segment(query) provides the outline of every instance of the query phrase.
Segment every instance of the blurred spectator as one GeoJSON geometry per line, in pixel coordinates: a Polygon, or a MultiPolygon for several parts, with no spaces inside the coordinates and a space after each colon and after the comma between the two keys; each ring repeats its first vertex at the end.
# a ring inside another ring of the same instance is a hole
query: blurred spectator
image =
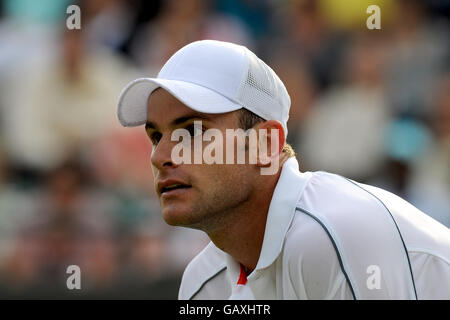
{"type": "Polygon", "coordinates": [[[299,153],[299,157],[304,159],[309,170],[324,170],[340,174],[356,180],[364,181],[374,175],[380,167],[384,159],[383,140],[384,127],[390,116],[390,110],[384,95],[383,79],[384,73],[383,43],[371,36],[366,35],[355,39],[348,51],[344,72],[347,79],[343,85],[337,86],[327,92],[312,109],[299,138],[301,142],[297,149],[299,153]]]}
{"type": "MultiPolygon", "coordinates": [[[[17,241],[6,264],[6,268],[13,277],[9,277],[5,282],[15,285],[17,281],[22,282],[26,280],[28,286],[37,286],[64,284],[66,276],[66,268],[72,264],[79,264],[83,268],[83,256],[88,250],[112,240],[113,222],[111,215],[115,206],[114,200],[88,185],[82,169],[77,163],[67,163],[51,172],[48,177],[45,188],[36,190],[33,195],[33,206],[26,222],[23,222],[18,231],[22,238],[17,241]]],[[[84,268],[89,280],[89,275],[94,266],[98,268],[102,266],[101,261],[103,252],[92,252],[86,261],[95,262],[93,266],[84,268]]],[[[106,266],[103,266],[102,271],[96,276],[103,277],[108,275],[106,266]]],[[[114,268],[115,264],[113,260],[109,260],[108,268],[114,268]]],[[[110,247],[114,248],[111,242],[110,247]]]]}
{"type": "Polygon", "coordinates": [[[270,22],[269,17],[274,5],[271,0],[246,0],[242,1],[236,0],[216,0],[216,7],[219,11],[231,16],[236,17],[244,24],[248,27],[252,37],[258,41],[264,41],[264,38],[270,30],[270,22]]]}
{"type": "Polygon", "coordinates": [[[418,117],[428,117],[431,110],[426,107],[430,104],[431,94],[435,78],[440,76],[442,71],[449,67],[450,40],[448,42],[448,32],[449,28],[448,21],[437,20],[433,21],[427,20],[426,3],[419,0],[400,0],[395,3],[397,7],[392,29],[388,29],[391,34],[389,46],[387,47],[388,57],[387,79],[386,86],[388,90],[389,99],[397,113],[409,114],[418,117]]]}
{"type": "Polygon", "coordinates": [[[86,39],[89,46],[96,46],[101,45],[114,51],[119,51],[130,36],[132,29],[134,20],[137,12],[133,11],[130,5],[129,1],[121,0],[111,0],[93,1],[85,0],[80,2],[80,7],[83,13],[84,32],[86,33],[86,39]]]}
{"type": "Polygon", "coordinates": [[[96,180],[106,188],[128,190],[134,194],[157,201],[154,186],[153,174],[151,172],[150,159],[152,148],[151,144],[143,128],[137,127],[126,131],[119,129],[111,130],[94,141],[91,148],[87,154],[88,159],[92,172],[96,180]]]}
{"type": "Polygon", "coordinates": [[[319,89],[326,89],[337,77],[336,71],[341,62],[341,58],[346,38],[345,34],[339,30],[335,30],[330,28],[318,1],[312,0],[300,0],[298,1],[287,1],[285,5],[278,10],[273,22],[275,33],[269,41],[263,43],[263,48],[264,52],[269,52],[274,51],[274,47],[281,52],[288,52],[296,56],[308,69],[319,89]]]}
{"type": "Polygon", "coordinates": [[[147,75],[155,75],[170,56],[183,46],[195,40],[208,39],[213,39],[233,42],[249,46],[252,45],[246,27],[236,19],[226,15],[216,13],[211,10],[211,2],[200,0],[188,0],[182,1],[172,0],[168,0],[163,2],[160,14],[149,25],[142,27],[132,46],[132,54],[141,66],[147,70],[147,75]]]}
{"type": "Polygon", "coordinates": [[[34,65],[32,69],[20,70],[7,87],[10,98],[6,100],[15,107],[7,107],[4,114],[6,134],[6,143],[7,149],[17,165],[28,166],[38,170],[47,169],[57,166],[69,156],[112,127],[117,126],[114,109],[118,93],[127,75],[123,73],[124,67],[118,60],[104,53],[99,56],[85,50],[82,31],[72,30],[63,33],[61,41],[61,50],[59,58],[50,65],[46,64],[41,66],[34,65]]]}
{"type": "Polygon", "coordinates": [[[433,112],[431,120],[431,128],[433,132],[435,140],[429,147],[424,155],[419,159],[415,165],[415,170],[411,185],[411,201],[434,218],[446,225],[450,228],[450,122],[450,75],[448,74],[444,77],[436,82],[431,108],[433,112]]]}
{"type": "Polygon", "coordinates": [[[384,145],[386,156],[386,160],[379,172],[369,183],[391,191],[405,199],[411,201],[411,181],[414,171],[414,163],[429,151],[430,144],[433,142],[430,132],[425,125],[413,118],[409,117],[399,117],[391,120],[386,127],[384,138],[384,145]]]}
{"type": "MultiPolygon", "coordinates": [[[[296,56],[291,54],[282,53],[280,54],[272,54],[270,58],[273,68],[285,85],[289,93],[291,100],[291,105],[288,124],[288,135],[287,139],[290,144],[294,146],[299,144],[299,139],[302,129],[309,118],[311,110],[316,101],[317,90],[317,86],[308,70],[296,56]]],[[[303,165],[302,160],[299,165],[303,165]]]]}
{"type": "Polygon", "coordinates": [[[432,103],[429,108],[432,115],[430,128],[418,120],[411,117],[404,117],[394,120],[388,127],[385,141],[387,160],[382,171],[371,183],[380,187],[388,189],[409,201],[417,207],[445,225],[450,227],[450,137],[450,80],[448,75],[436,82],[437,86],[432,95],[432,103]]]}
{"type": "MultiPolygon", "coordinates": [[[[32,212],[34,204],[31,195],[29,191],[19,186],[11,180],[10,170],[7,159],[3,150],[3,145],[0,141],[0,284],[3,273],[1,271],[5,266],[6,260],[13,251],[17,241],[23,242],[29,239],[20,239],[21,236],[20,231],[33,215],[32,212]]],[[[24,247],[28,244],[23,243],[24,247]]],[[[30,255],[29,259],[33,259],[30,255]]]]}

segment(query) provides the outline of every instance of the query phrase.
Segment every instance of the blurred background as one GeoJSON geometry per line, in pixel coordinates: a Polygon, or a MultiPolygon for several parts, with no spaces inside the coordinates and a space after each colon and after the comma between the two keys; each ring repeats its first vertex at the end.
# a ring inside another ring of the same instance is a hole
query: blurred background
{"type": "Polygon", "coordinates": [[[387,189],[401,196],[446,226],[450,226],[450,1],[368,0],[98,0],[85,1],[47,0],[0,0],[0,298],[114,298],[175,299],[184,267],[209,241],[200,231],[166,226],[161,217],[158,200],[155,196],[150,165],[151,146],[142,128],[124,129],[118,123],[115,113],[117,99],[124,85],[137,77],[154,76],[172,54],[187,43],[202,39],[224,40],[246,45],[270,65],[285,83],[292,100],[288,140],[297,152],[302,171],[325,170],[387,189]],[[81,7],[81,30],[68,30],[66,9],[71,3],[81,7]],[[366,8],[375,3],[381,8],[381,30],[368,30],[366,8]],[[80,266],[82,290],[68,290],[66,268],[73,264],[80,266]]]}

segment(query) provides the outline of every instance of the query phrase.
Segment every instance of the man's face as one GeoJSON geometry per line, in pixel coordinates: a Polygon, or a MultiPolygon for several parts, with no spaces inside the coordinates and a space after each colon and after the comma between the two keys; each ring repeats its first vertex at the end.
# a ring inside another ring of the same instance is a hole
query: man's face
{"type": "MultiPolygon", "coordinates": [[[[152,170],[155,178],[155,188],[159,197],[162,210],[163,217],[168,224],[201,229],[205,231],[211,230],[219,226],[226,215],[246,202],[252,194],[255,178],[259,171],[255,166],[244,164],[205,164],[203,160],[201,164],[175,164],[171,158],[172,150],[180,141],[171,141],[172,132],[177,129],[186,129],[193,134],[199,134],[194,129],[194,121],[202,121],[203,130],[215,128],[222,132],[223,140],[225,144],[225,129],[238,129],[238,112],[232,112],[221,114],[208,114],[196,112],[186,106],[163,89],[159,88],[152,93],[149,99],[149,106],[147,112],[147,118],[146,131],[153,144],[151,159],[152,170]]],[[[207,144],[212,142],[202,142],[203,151],[207,144]]],[[[192,137],[192,155],[194,152],[194,142],[192,137]]],[[[225,147],[223,153],[225,158],[225,147]]]]}

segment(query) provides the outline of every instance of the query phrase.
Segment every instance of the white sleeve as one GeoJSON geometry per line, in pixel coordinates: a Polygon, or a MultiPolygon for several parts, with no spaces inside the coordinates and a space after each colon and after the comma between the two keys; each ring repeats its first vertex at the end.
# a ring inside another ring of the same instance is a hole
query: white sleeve
{"type": "Polygon", "coordinates": [[[410,252],[411,263],[414,271],[415,282],[418,289],[418,300],[426,299],[425,300],[431,299],[436,300],[450,300],[450,264],[444,257],[440,257],[423,252],[417,251],[410,252]]]}

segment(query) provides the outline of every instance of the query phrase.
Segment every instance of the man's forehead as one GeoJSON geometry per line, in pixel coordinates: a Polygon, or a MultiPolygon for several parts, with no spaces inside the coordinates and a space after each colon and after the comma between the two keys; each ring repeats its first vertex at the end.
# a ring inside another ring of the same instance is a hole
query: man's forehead
{"type": "Polygon", "coordinates": [[[151,111],[155,108],[152,107],[158,107],[158,105],[162,105],[162,107],[169,105],[172,105],[187,108],[185,109],[190,109],[174,96],[171,94],[166,90],[160,87],[158,87],[150,94],[148,99],[147,102],[147,111],[151,111]]]}
{"type": "Polygon", "coordinates": [[[183,103],[164,89],[160,87],[154,90],[149,96],[147,108],[147,117],[146,128],[158,128],[158,125],[168,124],[174,126],[178,125],[193,119],[209,121],[219,120],[219,118],[223,118],[223,114],[204,113],[196,111],[190,108],[183,103]]]}
{"type": "Polygon", "coordinates": [[[158,88],[150,94],[148,99],[147,106],[147,121],[157,121],[166,120],[177,117],[191,115],[199,113],[193,110],[184,104],[172,95],[167,91],[162,88],[158,88]]]}

